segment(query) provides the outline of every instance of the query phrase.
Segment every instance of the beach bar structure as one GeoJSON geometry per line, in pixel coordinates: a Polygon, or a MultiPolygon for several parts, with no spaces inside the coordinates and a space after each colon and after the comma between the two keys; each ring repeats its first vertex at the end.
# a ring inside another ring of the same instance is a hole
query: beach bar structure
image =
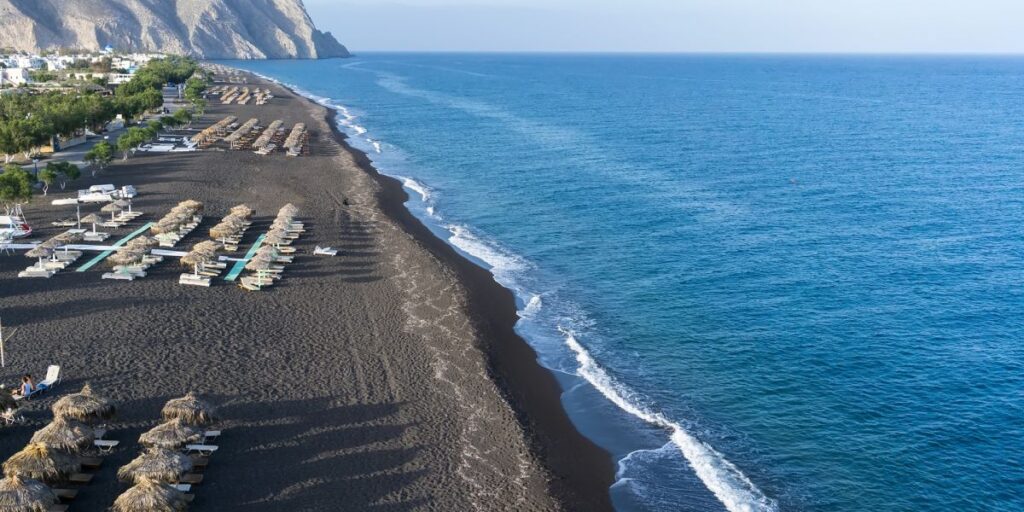
{"type": "Polygon", "coordinates": [[[223,139],[230,144],[231,149],[241,149],[245,146],[246,138],[256,127],[258,123],[258,118],[252,118],[245,123],[233,133],[223,139]]]}

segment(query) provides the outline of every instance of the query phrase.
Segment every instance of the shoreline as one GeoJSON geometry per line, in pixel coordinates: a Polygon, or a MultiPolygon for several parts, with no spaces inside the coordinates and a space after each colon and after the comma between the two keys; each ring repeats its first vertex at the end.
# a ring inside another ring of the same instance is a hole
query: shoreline
{"type": "Polygon", "coordinates": [[[513,292],[500,285],[489,271],[464,257],[449,244],[432,233],[405,205],[409,197],[400,181],[377,171],[368,155],[348,143],[348,136],[338,128],[337,109],[327,107],[281,83],[274,81],[281,87],[305,101],[326,111],[326,119],[338,143],[353,156],[358,167],[382,186],[378,199],[384,213],[400,224],[405,231],[456,272],[457,277],[470,295],[469,308],[474,320],[488,344],[482,348],[487,357],[491,376],[515,412],[518,420],[537,455],[554,478],[549,482],[550,493],[568,510],[613,510],[609,490],[615,479],[614,462],[611,455],[577,430],[561,403],[562,389],[552,373],[538,363],[536,351],[514,330],[519,318],[513,292]]]}

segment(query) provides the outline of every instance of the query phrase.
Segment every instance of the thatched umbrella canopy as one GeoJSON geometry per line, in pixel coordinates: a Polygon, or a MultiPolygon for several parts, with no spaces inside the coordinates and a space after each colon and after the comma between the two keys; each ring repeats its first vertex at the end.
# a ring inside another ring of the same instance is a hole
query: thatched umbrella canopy
{"type": "Polygon", "coordinates": [[[119,266],[132,266],[138,264],[142,259],[144,255],[142,251],[133,249],[127,250],[122,249],[107,258],[106,260],[108,264],[114,267],[119,266]]]}
{"type": "Polygon", "coordinates": [[[51,448],[72,452],[77,452],[92,445],[95,438],[93,429],[82,423],[74,420],[58,416],[46,426],[34,433],[30,442],[43,444],[51,448]]]}
{"type": "Polygon", "coordinates": [[[116,214],[122,211],[122,208],[115,203],[109,203],[101,208],[101,212],[107,213],[111,213],[111,221],[115,220],[116,214]]]}
{"type": "Polygon", "coordinates": [[[130,207],[131,203],[130,201],[123,199],[119,199],[115,201],[111,203],[111,204],[115,205],[121,209],[125,209],[129,207],[130,207]]]}
{"type": "Polygon", "coordinates": [[[287,240],[284,233],[280,230],[272,230],[267,233],[264,239],[264,243],[276,246],[280,245],[287,240]]]}
{"type": "Polygon", "coordinates": [[[162,415],[165,420],[179,419],[191,425],[202,425],[210,423],[214,421],[216,417],[216,408],[206,400],[201,399],[194,393],[190,391],[183,397],[170,400],[166,403],[162,410],[162,415]]]}
{"type": "Polygon", "coordinates": [[[183,493],[172,486],[154,481],[143,477],[137,484],[123,493],[115,500],[112,510],[116,512],[181,512],[187,509],[188,503],[183,493]]]}
{"type": "Polygon", "coordinates": [[[204,207],[203,203],[198,201],[189,199],[181,202],[177,206],[188,209],[195,212],[202,211],[204,207]]]}
{"type": "Polygon", "coordinates": [[[62,480],[81,469],[80,462],[76,456],[49,447],[41,443],[31,443],[7,460],[3,465],[4,474],[10,476],[17,476],[39,480],[46,482],[53,482],[62,480]]]}
{"type": "Polygon", "coordinates": [[[126,245],[130,247],[145,248],[153,247],[158,244],[158,241],[154,238],[142,235],[129,241],[126,245]]]}
{"type": "Polygon", "coordinates": [[[253,209],[244,204],[240,204],[230,209],[229,211],[232,215],[236,215],[242,218],[248,218],[253,215],[254,211],[253,209]]]}
{"type": "Polygon", "coordinates": [[[299,209],[292,204],[288,203],[282,207],[279,211],[279,216],[294,216],[298,214],[299,209]]]}
{"type": "Polygon", "coordinates": [[[86,422],[97,419],[110,419],[116,414],[116,408],[112,401],[94,392],[90,385],[86,384],[79,393],[68,395],[56,401],[52,408],[55,417],[64,417],[86,422]]]}
{"type": "Polygon", "coordinates": [[[96,231],[96,224],[104,221],[98,215],[94,213],[86,216],[81,219],[82,223],[92,224],[92,232],[95,233],[96,231]]]}
{"type": "Polygon", "coordinates": [[[184,474],[192,470],[193,465],[190,457],[180,452],[161,448],[151,448],[118,470],[118,478],[123,481],[137,484],[141,479],[146,478],[159,482],[174,483],[184,474]]]}
{"type": "Polygon", "coordinates": [[[181,224],[179,221],[167,219],[165,218],[160,221],[151,227],[150,231],[155,234],[173,233],[177,232],[181,224]]]}
{"type": "Polygon", "coordinates": [[[36,258],[40,260],[50,257],[53,254],[54,250],[53,248],[41,244],[26,252],[25,256],[29,258],[36,258]]]}
{"type": "Polygon", "coordinates": [[[201,252],[207,254],[214,255],[219,248],[220,248],[220,244],[218,242],[210,240],[206,240],[198,243],[193,246],[193,251],[201,252]]]}
{"type": "Polygon", "coordinates": [[[198,442],[202,437],[202,430],[196,427],[187,424],[180,418],[174,418],[153,428],[140,436],[139,442],[145,446],[163,448],[171,450],[176,450],[187,444],[198,442]]]}
{"type": "Polygon", "coordinates": [[[231,223],[221,222],[210,229],[209,233],[212,238],[219,240],[223,240],[236,234],[239,228],[231,223]]]}
{"type": "Polygon", "coordinates": [[[258,272],[262,272],[267,270],[270,268],[272,260],[268,257],[264,256],[256,256],[249,261],[244,268],[247,270],[258,272]]]}
{"type": "Polygon", "coordinates": [[[0,479],[0,512],[47,512],[51,506],[58,503],[58,498],[48,486],[37,480],[25,478],[15,475],[0,479]]]}
{"type": "Polygon", "coordinates": [[[270,258],[271,260],[279,255],[278,249],[271,245],[265,245],[257,249],[256,256],[270,258]]]}

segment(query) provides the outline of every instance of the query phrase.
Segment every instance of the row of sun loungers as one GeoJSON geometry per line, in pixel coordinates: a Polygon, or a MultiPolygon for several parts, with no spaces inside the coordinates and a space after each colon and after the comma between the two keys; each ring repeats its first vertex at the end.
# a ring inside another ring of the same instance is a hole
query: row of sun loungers
{"type": "Polygon", "coordinates": [[[302,123],[297,123],[294,127],[283,146],[286,149],[289,156],[298,156],[302,153],[308,138],[305,125],[302,123]]]}
{"type": "Polygon", "coordinates": [[[252,273],[241,278],[239,285],[244,289],[251,291],[257,291],[273,285],[275,281],[281,278],[286,264],[291,263],[296,249],[290,246],[294,240],[298,239],[305,230],[303,224],[296,220],[298,209],[291,204],[286,204],[280,211],[263,241],[264,245],[258,250],[253,258],[247,262],[245,269],[252,273]]]}
{"type": "Polygon", "coordinates": [[[149,254],[149,250],[158,243],[155,238],[141,236],[131,240],[116,251],[114,255],[107,258],[107,263],[113,267],[112,272],[103,274],[102,279],[123,280],[131,281],[137,278],[146,277],[148,269],[152,266],[163,261],[163,257],[149,254]]]}
{"type": "Polygon", "coordinates": [[[83,238],[79,232],[69,231],[51,238],[25,253],[27,257],[37,259],[36,263],[18,274],[18,278],[49,278],[61,270],[65,269],[82,256],[82,251],[67,250],[66,246],[83,238]]]}
{"type": "Polygon", "coordinates": [[[275,120],[270,124],[256,140],[253,144],[253,148],[259,152],[264,150],[264,148],[271,144],[274,138],[282,128],[284,122],[280,120],[275,120]]]}
{"type": "Polygon", "coordinates": [[[228,216],[210,230],[210,235],[214,240],[203,241],[195,245],[191,251],[182,258],[182,264],[192,266],[194,271],[190,273],[181,273],[178,284],[207,287],[211,285],[213,277],[217,277],[227,268],[226,264],[217,260],[217,251],[221,248],[225,248],[231,251],[236,251],[245,231],[251,224],[252,209],[245,205],[239,205],[232,208],[228,216]]]}
{"type": "Polygon", "coordinates": [[[174,247],[178,242],[196,228],[202,220],[203,203],[192,200],[187,200],[180,203],[151,228],[160,246],[168,248],[174,247]]]}
{"type": "Polygon", "coordinates": [[[232,149],[240,149],[246,145],[244,140],[257,126],[258,122],[258,118],[252,118],[241,126],[231,134],[223,139],[230,144],[232,149]]]}
{"type": "Polygon", "coordinates": [[[238,121],[236,116],[228,116],[214,124],[192,137],[191,141],[202,147],[207,147],[225,134],[230,126],[238,121]]]}

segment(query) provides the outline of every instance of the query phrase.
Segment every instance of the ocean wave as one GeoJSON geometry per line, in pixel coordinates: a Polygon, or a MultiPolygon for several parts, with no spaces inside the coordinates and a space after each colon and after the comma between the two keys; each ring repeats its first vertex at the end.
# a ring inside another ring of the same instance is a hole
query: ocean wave
{"type": "Polygon", "coordinates": [[[702,482],[730,512],[773,512],[779,510],[776,502],[766,496],[734,465],[721,454],[689,433],[680,425],[658,412],[654,412],[639,404],[641,400],[630,390],[619,383],[604,370],[576,338],[571,330],[560,328],[565,337],[566,345],[575,353],[579,367],[578,374],[588,381],[606,398],[622,410],[652,425],[668,430],[672,442],[682,453],[702,482]]]}
{"type": "MultiPolygon", "coordinates": [[[[493,242],[489,243],[474,234],[465,226],[456,224],[445,226],[451,234],[448,240],[452,245],[489,266],[491,272],[499,282],[508,287],[514,281],[514,274],[524,271],[528,266],[523,259],[511,252],[503,249],[493,242]]],[[[521,293],[521,290],[512,290],[517,293],[521,293]]]]}
{"type": "Polygon", "coordinates": [[[407,177],[403,179],[403,185],[407,188],[415,192],[420,195],[422,201],[426,203],[430,201],[432,196],[432,192],[429,187],[415,180],[415,179],[407,177]]]}

